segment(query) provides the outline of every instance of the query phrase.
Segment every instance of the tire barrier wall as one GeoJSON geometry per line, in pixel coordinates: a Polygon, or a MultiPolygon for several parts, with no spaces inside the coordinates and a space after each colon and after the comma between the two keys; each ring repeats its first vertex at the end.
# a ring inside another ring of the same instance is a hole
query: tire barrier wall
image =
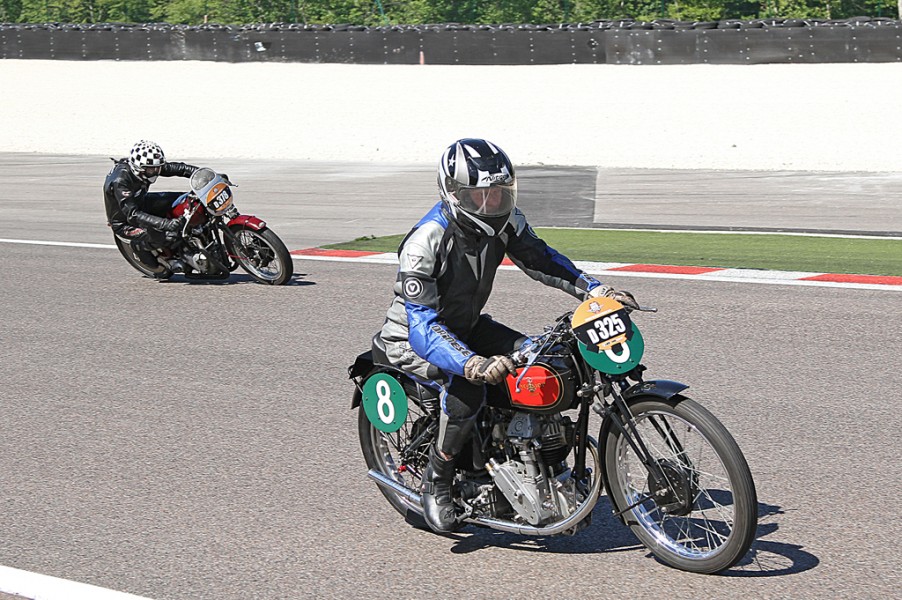
{"type": "Polygon", "coordinates": [[[600,21],[588,24],[467,26],[453,25],[374,27],[273,24],[250,26],[185,26],[162,24],[129,25],[123,24],[0,24],[0,59],[113,60],[346,63],[367,64],[420,64],[515,65],[544,64],[732,64],[887,62],[902,61],[902,22],[888,19],[858,18],[839,21],[790,20],[729,21],[698,23],[667,21],[600,21]]]}

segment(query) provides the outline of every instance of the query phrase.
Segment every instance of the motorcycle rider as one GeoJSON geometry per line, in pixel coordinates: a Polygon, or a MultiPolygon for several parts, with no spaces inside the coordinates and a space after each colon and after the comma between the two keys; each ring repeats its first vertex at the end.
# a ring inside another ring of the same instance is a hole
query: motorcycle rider
{"type": "Polygon", "coordinates": [[[579,298],[611,296],[628,307],[639,307],[630,292],[616,291],[576,268],[572,262],[540,240],[516,206],[517,188],[515,170],[507,155],[496,145],[483,139],[457,140],[443,152],[438,165],[439,202],[412,228],[399,247],[399,270],[394,289],[395,296],[380,334],[374,340],[392,365],[441,390],[440,426],[423,479],[422,498],[426,523],[437,532],[453,531],[457,525],[452,489],[456,457],[468,439],[485,398],[485,384],[498,384],[517,370],[508,355],[528,339],[520,333],[481,314],[491,292],[495,273],[505,254],[530,277],[579,298]]]}
{"type": "Polygon", "coordinates": [[[182,162],[167,162],[162,148],[152,141],[142,140],[133,145],[128,156],[118,160],[112,159],[115,164],[106,177],[103,188],[105,207],[109,225],[117,236],[128,239],[137,257],[150,269],[158,275],[173,267],[178,268],[179,264],[162,266],[150,249],[169,246],[178,241],[185,220],[166,218],[173,203],[181,194],[177,192],[148,192],[149,187],[159,176],[168,177],[176,176],[189,178],[199,168],[182,162]]]}

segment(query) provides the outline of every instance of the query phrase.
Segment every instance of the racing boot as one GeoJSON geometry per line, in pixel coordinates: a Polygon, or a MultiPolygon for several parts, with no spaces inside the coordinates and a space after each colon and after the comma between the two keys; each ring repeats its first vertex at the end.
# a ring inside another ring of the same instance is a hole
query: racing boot
{"type": "Polygon", "coordinates": [[[137,240],[131,240],[131,246],[135,257],[150,271],[152,276],[156,279],[168,279],[173,274],[166,266],[161,264],[156,255],[152,252],[147,244],[137,240]]]}
{"type": "Polygon", "coordinates": [[[155,255],[152,253],[147,245],[138,240],[130,240],[130,243],[134,256],[150,270],[158,269],[160,265],[155,255]]]}
{"type": "Polygon", "coordinates": [[[452,497],[452,486],[455,473],[454,458],[446,460],[433,446],[430,452],[429,463],[423,477],[422,498],[425,519],[430,528],[437,533],[445,533],[453,531],[457,528],[456,510],[452,497]]]}
{"type": "Polygon", "coordinates": [[[430,451],[429,464],[423,477],[422,500],[425,520],[432,530],[441,533],[454,531],[459,525],[456,516],[456,510],[453,500],[453,481],[455,474],[455,459],[469,438],[475,422],[475,416],[464,419],[452,419],[443,411],[440,417],[439,435],[430,451]]]}

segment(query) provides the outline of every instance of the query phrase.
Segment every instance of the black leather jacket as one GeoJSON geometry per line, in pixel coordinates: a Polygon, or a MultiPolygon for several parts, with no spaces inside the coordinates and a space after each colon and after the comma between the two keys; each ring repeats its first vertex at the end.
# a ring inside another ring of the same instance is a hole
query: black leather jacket
{"type": "MultiPolygon", "coordinates": [[[[143,201],[150,184],[136,176],[128,166],[127,160],[123,158],[117,161],[106,177],[103,188],[105,207],[109,225],[115,233],[120,233],[128,226],[161,230],[167,219],[147,213],[143,209],[143,201]]],[[[168,162],[163,165],[160,175],[164,177],[189,177],[199,168],[182,162],[168,162]]]]}

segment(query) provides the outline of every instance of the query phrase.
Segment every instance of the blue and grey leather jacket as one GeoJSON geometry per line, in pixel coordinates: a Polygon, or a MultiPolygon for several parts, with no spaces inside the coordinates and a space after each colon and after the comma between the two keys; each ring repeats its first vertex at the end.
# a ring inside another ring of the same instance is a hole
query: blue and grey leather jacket
{"type": "Polygon", "coordinates": [[[465,235],[448,214],[441,200],[408,234],[399,247],[399,270],[394,289],[395,296],[380,335],[388,348],[406,342],[416,355],[449,374],[463,375],[465,362],[473,355],[466,342],[490,295],[497,269],[506,255],[531,278],[564,291],[579,299],[585,299],[587,291],[598,285],[598,281],[582,272],[566,257],[551,248],[535,234],[521,211],[515,208],[501,233],[496,236],[465,235]]]}

